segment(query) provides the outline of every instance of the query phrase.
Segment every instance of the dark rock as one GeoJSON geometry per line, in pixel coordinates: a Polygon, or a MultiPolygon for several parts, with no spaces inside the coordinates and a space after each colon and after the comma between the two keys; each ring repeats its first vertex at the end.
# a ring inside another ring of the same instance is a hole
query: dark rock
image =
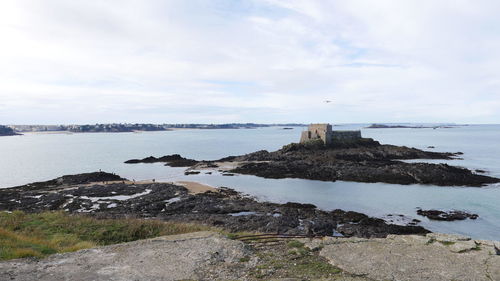
{"type": "Polygon", "coordinates": [[[415,163],[407,163],[396,161],[365,161],[359,162],[355,161],[333,160],[315,161],[314,160],[294,160],[263,162],[252,162],[244,164],[237,168],[232,170],[232,172],[244,174],[249,174],[267,178],[298,178],[329,181],[338,181],[336,180],[363,182],[381,182],[399,184],[427,184],[443,186],[482,186],[486,184],[500,182],[500,179],[481,175],[474,174],[468,169],[441,164],[415,163]]]}
{"type": "Polygon", "coordinates": [[[432,220],[449,221],[460,220],[464,220],[468,218],[471,219],[477,219],[479,215],[475,214],[471,214],[463,211],[452,210],[452,211],[429,210],[422,210],[420,209],[416,211],[418,215],[424,216],[432,220]]]}
{"type": "Polygon", "coordinates": [[[200,174],[200,171],[186,171],[185,170],[184,175],[189,175],[200,174]]]}
{"type": "Polygon", "coordinates": [[[409,224],[407,225],[414,226],[421,222],[420,220],[416,219],[412,219],[411,222],[407,223],[409,224]]]}
{"type": "Polygon", "coordinates": [[[498,255],[500,255],[500,250],[495,244],[494,246],[495,254],[498,255]]]}
{"type": "MultiPolygon", "coordinates": [[[[231,231],[254,231],[271,233],[324,235],[331,236],[335,233],[340,233],[346,236],[373,237],[384,237],[389,234],[419,234],[429,232],[423,228],[391,225],[379,219],[371,218],[361,213],[338,210],[330,212],[317,209],[315,205],[290,202],[283,204],[261,202],[228,188],[222,187],[216,192],[208,192],[197,194],[189,194],[186,188],[167,183],[129,184],[119,182],[104,185],[100,184],[77,186],[61,186],[56,190],[49,186],[32,190],[21,187],[0,189],[0,210],[21,210],[29,212],[38,212],[46,210],[65,210],[71,213],[85,212],[91,215],[101,218],[127,217],[154,218],[171,221],[194,222],[223,227],[231,231]]],[[[82,182],[82,179],[74,181],[82,182]]]]}
{"type": "Polygon", "coordinates": [[[405,226],[390,224],[386,224],[382,219],[372,218],[365,218],[357,223],[347,223],[337,227],[337,231],[345,236],[372,237],[386,237],[387,234],[425,234],[431,232],[420,226],[405,226]]]}
{"type": "Polygon", "coordinates": [[[158,158],[151,156],[141,159],[133,159],[125,161],[124,163],[130,164],[145,163],[166,163],[165,165],[173,167],[189,167],[194,165],[198,163],[199,161],[182,157],[178,154],[172,154],[174,155],[169,155],[160,157],[158,158]]]}
{"type": "Polygon", "coordinates": [[[128,160],[123,163],[129,164],[133,164],[142,163],[142,160],[138,159],[130,159],[132,160],[128,160]]]}
{"type": "Polygon", "coordinates": [[[315,205],[311,204],[305,204],[293,202],[288,202],[284,204],[281,206],[290,208],[305,209],[313,209],[318,208],[315,205]]]}
{"type": "Polygon", "coordinates": [[[335,210],[330,213],[335,217],[337,217],[340,222],[343,223],[357,223],[364,219],[368,218],[368,216],[364,214],[352,211],[346,211],[348,212],[338,209],[335,210]]]}
{"type": "Polygon", "coordinates": [[[43,182],[37,182],[21,186],[15,188],[21,188],[25,190],[29,190],[44,189],[58,187],[63,185],[67,185],[86,184],[96,182],[103,182],[114,181],[127,180],[117,175],[112,173],[102,172],[93,172],[91,173],[86,173],[71,175],[65,175],[61,177],[51,180],[43,182]]]}
{"type": "Polygon", "coordinates": [[[222,158],[218,160],[216,161],[218,162],[232,162],[238,157],[236,156],[230,156],[222,158]]]}

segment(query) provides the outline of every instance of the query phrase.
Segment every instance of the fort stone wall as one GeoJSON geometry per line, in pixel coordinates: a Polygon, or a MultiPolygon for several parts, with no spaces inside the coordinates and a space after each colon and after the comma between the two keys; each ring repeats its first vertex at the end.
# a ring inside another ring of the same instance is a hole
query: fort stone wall
{"type": "Polygon", "coordinates": [[[300,143],[304,143],[308,141],[319,139],[323,141],[325,145],[330,145],[335,142],[341,142],[352,141],[357,140],[362,138],[360,131],[332,131],[332,126],[329,124],[312,124],[308,127],[307,131],[303,131],[301,135],[300,143]]]}
{"type": "Polygon", "coordinates": [[[352,141],[357,140],[362,138],[361,133],[362,132],[358,130],[356,131],[350,130],[352,131],[332,131],[331,136],[332,134],[332,141],[352,141]]]}

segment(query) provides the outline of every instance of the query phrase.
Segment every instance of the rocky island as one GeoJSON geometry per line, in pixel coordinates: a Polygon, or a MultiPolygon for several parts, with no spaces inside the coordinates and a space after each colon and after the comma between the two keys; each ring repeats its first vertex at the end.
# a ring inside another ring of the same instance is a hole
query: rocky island
{"type": "Polygon", "coordinates": [[[464,211],[456,210],[447,211],[437,210],[426,210],[418,209],[417,212],[418,215],[424,216],[430,219],[430,220],[449,221],[461,220],[470,219],[474,220],[480,217],[476,214],[471,214],[464,211]]]}
{"type": "Polygon", "coordinates": [[[487,184],[500,182],[500,179],[476,174],[467,169],[443,164],[417,163],[407,163],[398,160],[421,159],[452,159],[459,154],[428,152],[417,149],[387,145],[383,145],[371,140],[364,140],[341,147],[327,147],[303,144],[290,144],[275,152],[261,151],[223,160],[230,161],[236,161],[241,164],[230,172],[245,174],[249,174],[267,178],[297,178],[330,181],[380,182],[398,184],[428,184],[442,186],[474,186],[478,187],[487,184]]]}
{"type": "Polygon", "coordinates": [[[328,181],[382,182],[396,184],[425,184],[443,186],[473,186],[478,187],[493,183],[499,183],[500,179],[475,173],[468,169],[444,164],[416,163],[408,163],[400,160],[423,159],[460,159],[461,153],[448,153],[425,151],[413,148],[383,144],[369,138],[362,138],[360,131],[331,131],[331,126],[326,124],[316,124],[309,127],[309,131],[304,131],[300,143],[293,143],[273,152],[263,150],[239,156],[230,156],[214,161],[199,161],[184,158],[179,155],[164,156],[159,158],[152,157],[128,160],[124,163],[141,163],[164,162],[168,165],[183,166],[189,166],[193,169],[217,168],[228,162],[233,163],[233,168],[227,172],[254,175],[266,178],[297,178],[328,181]]]}

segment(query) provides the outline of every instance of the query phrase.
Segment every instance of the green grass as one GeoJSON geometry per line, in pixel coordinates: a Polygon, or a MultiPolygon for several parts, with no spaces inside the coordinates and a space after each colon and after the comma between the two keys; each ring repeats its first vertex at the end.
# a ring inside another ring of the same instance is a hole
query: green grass
{"type": "Polygon", "coordinates": [[[426,245],[429,245],[434,243],[437,241],[433,238],[429,239],[426,243],[426,245]]]}
{"type": "Polygon", "coordinates": [[[42,257],[56,253],[69,252],[102,245],[107,245],[138,240],[160,236],[186,233],[212,229],[209,227],[200,225],[139,219],[98,219],[82,215],[72,215],[62,212],[47,212],[30,214],[19,211],[11,212],[0,212],[0,260],[29,257],[42,257]]]}
{"type": "Polygon", "coordinates": [[[342,274],[342,270],[328,263],[328,261],[318,255],[317,251],[309,250],[301,241],[293,240],[274,247],[257,248],[256,256],[259,257],[258,264],[253,268],[249,270],[249,275],[257,279],[270,280],[276,278],[297,278],[307,280],[344,280],[342,274]]]}
{"type": "Polygon", "coordinates": [[[342,270],[328,263],[319,261],[306,261],[306,262],[299,264],[295,265],[294,271],[303,275],[308,276],[315,276],[315,277],[332,275],[337,274],[342,272],[342,270]]]}
{"type": "Polygon", "coordinates": [[[293,248],[302,248],[304,247],[304,243],[301,242],[296,240],[293,240],[287,243],[288,247],[293,248]]]}
{"type": "Polygon", "coordinates": [[[239,259],[240,262],[246,262],[250,261],[250,257],[246,256],[244,257],[239,259]]]}

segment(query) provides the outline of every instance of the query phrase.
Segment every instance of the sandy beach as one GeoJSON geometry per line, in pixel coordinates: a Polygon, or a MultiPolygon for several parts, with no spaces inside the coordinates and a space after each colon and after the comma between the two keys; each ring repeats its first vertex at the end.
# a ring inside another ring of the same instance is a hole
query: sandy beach
{"type": "Polygon", "coordinates": [[[196,182],[190,181],[176,181],[178,182],[174,182],[174,184],[178,184],[183,186],[188,189],[190,194],[194,194],[203,193],[209,191],[217,191],[217,189],[211,186],[204,184],[196,182]]]}

